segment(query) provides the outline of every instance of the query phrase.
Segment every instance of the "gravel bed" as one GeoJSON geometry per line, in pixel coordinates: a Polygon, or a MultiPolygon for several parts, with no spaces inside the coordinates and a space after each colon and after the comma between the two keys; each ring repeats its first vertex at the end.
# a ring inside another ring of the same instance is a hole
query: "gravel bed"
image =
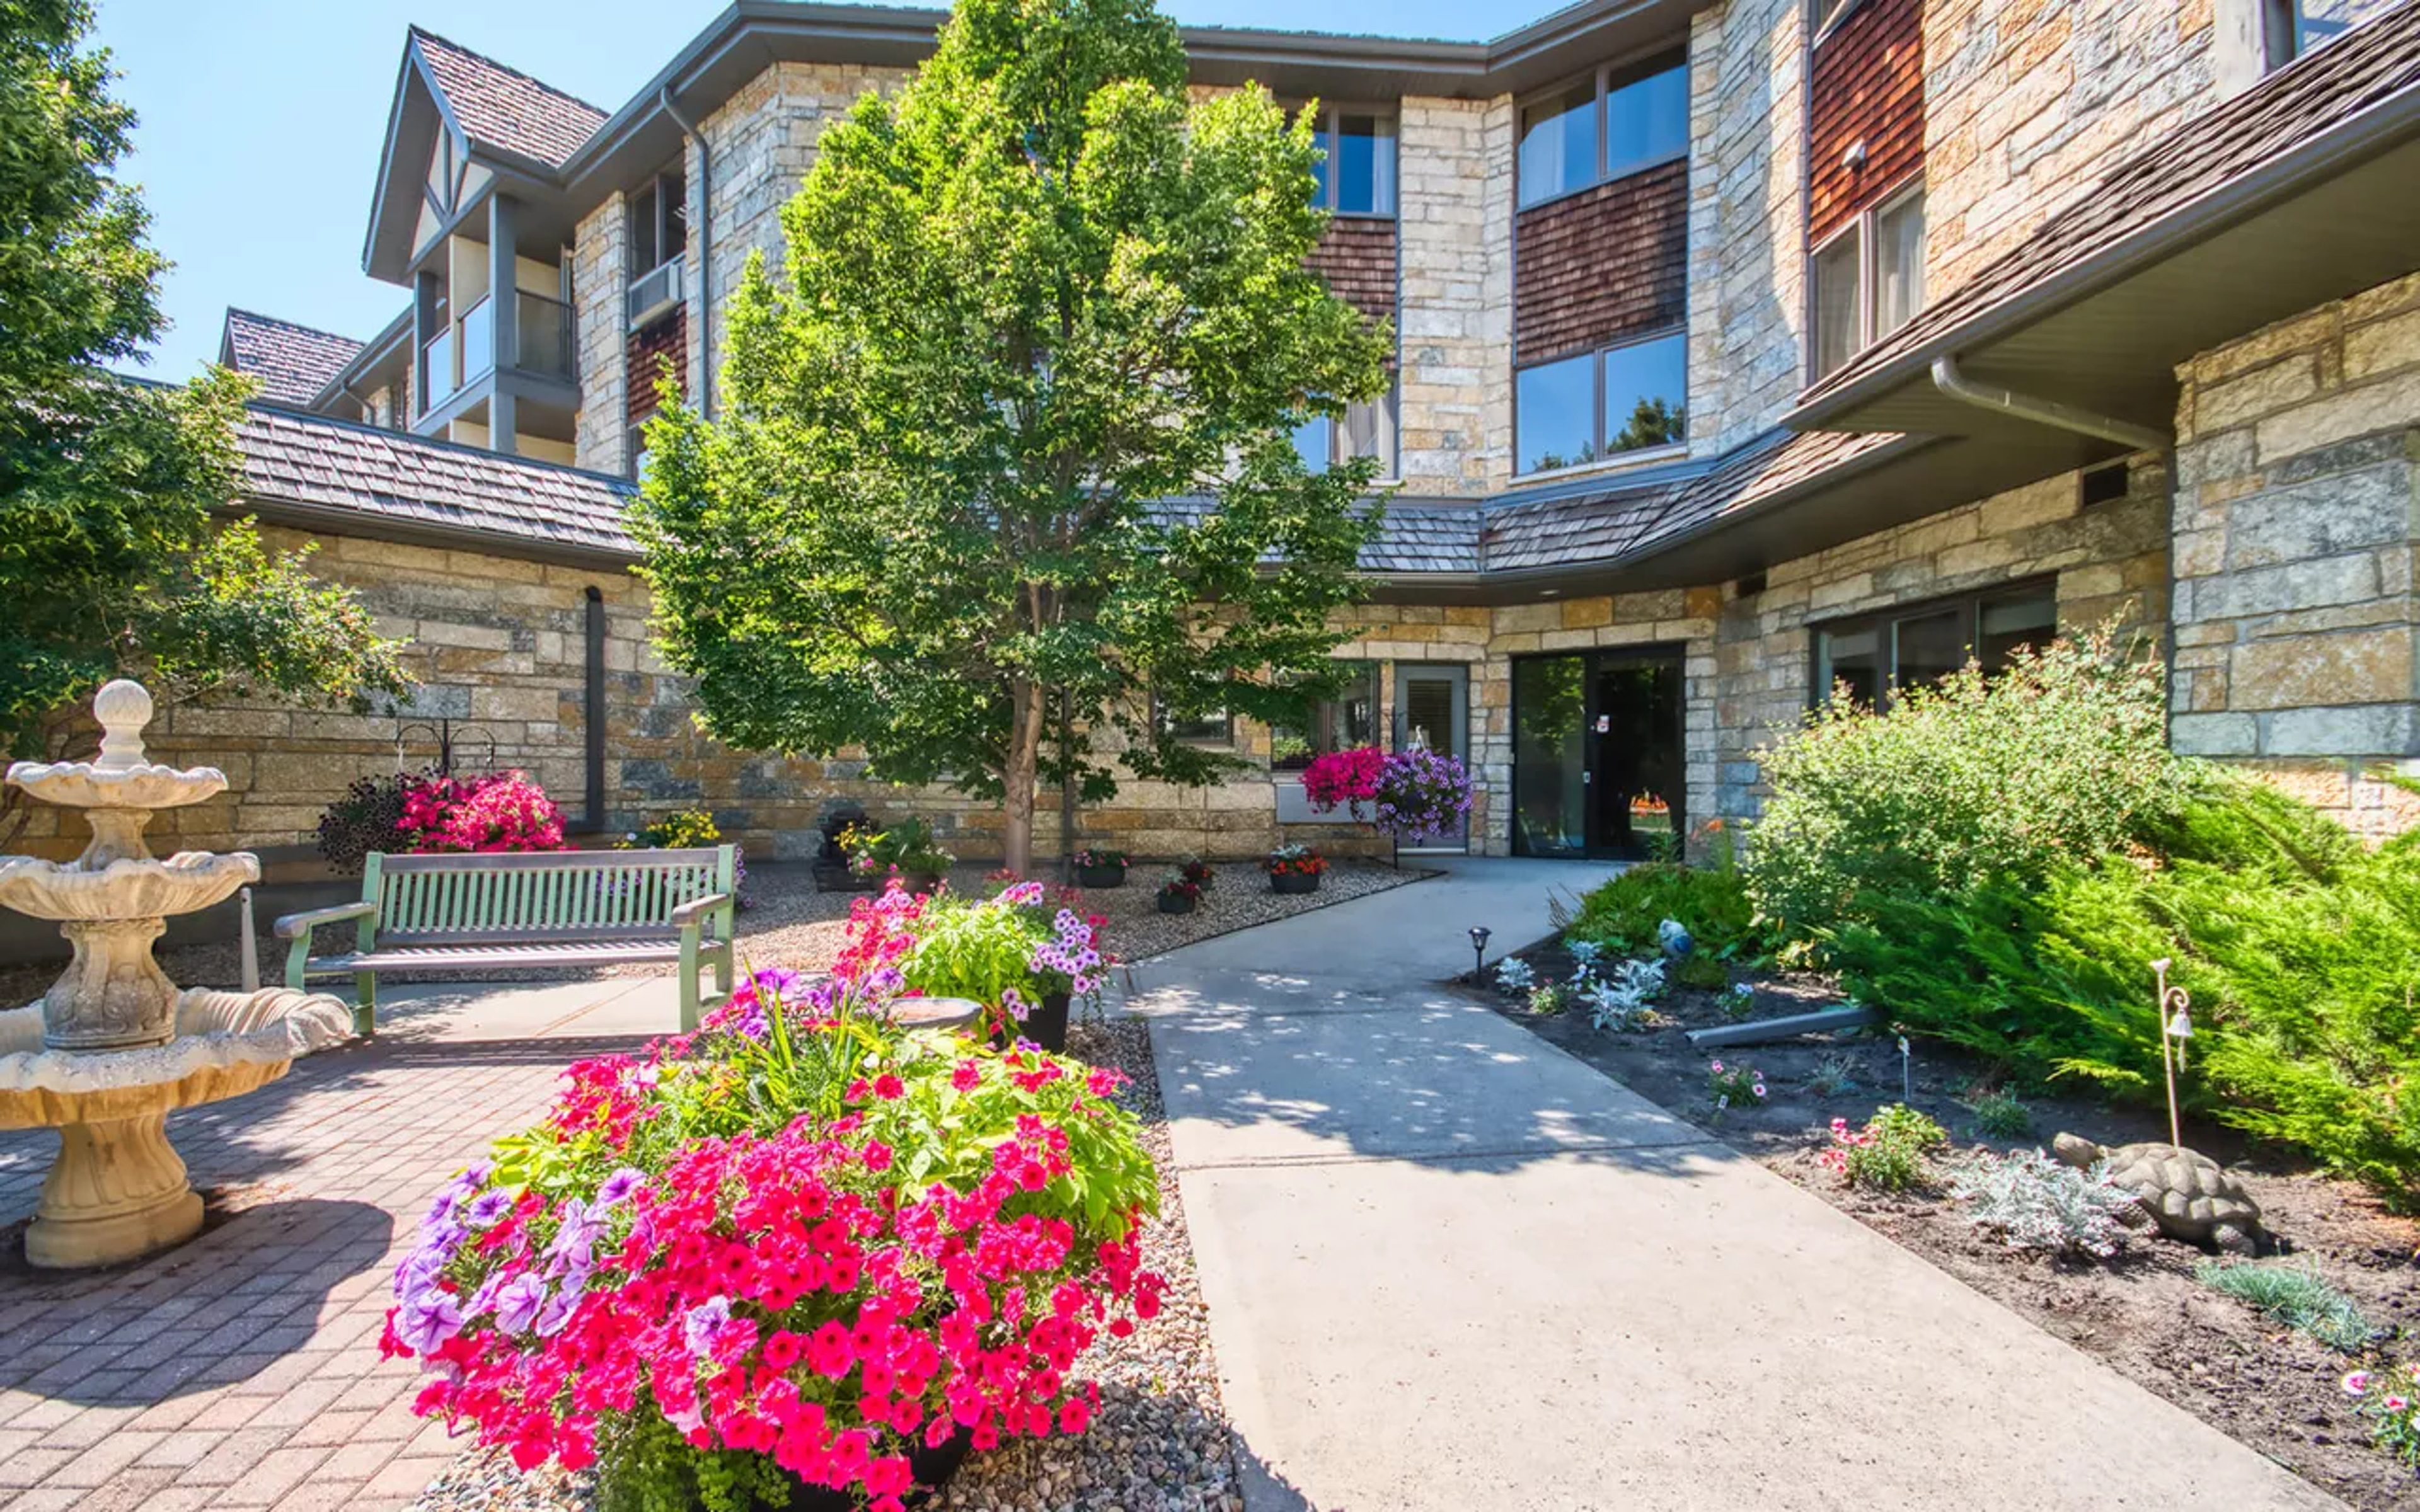
{"type": "MultiPolygon", "coordinates": [[[[1338,860],[1311,895],[1274,894],[1256,862],[1218,863],[1217,881],[1190,915],[1163,915],[1156,910],[1156,889],[1164,867],[1137,867],[1123,887],[1080,892],[1083,910],[1108,915],[1107,944],[1116,959],[1132,962],[1219,934],[1359,898],[1435,874],[1410,862],[1399,869],[1378,862],[1338,860]]],[[[751,905],[737,917],[741,956],[752,965],[782,964],[807,970],[828,965],[837,952],[850,905],[861,894],[818,891],[805,864],[778,864],[751,870],[748,890],[751,905]]],[[[235,988],[240,980],[239,945],[233,937],[223,943],[165,948],[155,952],[160,965],[178,985],[235,988]]],[[[56,980],[64,961],[0,964],[0,1006],[33,1002],[56,980]]],[[[668,975],[667,965],[636,964],[602,969],[485,971],[481,980],[519,981],[582,980],[602,976],[668,975]]],[[[282,981],[284,945],[269,934],[274,918],[260,917],[259,962],[264,985],[282,981]]],[[[985,865],[962,865],[952,872],[949,885],[958,892],[979,896],[987,890],[985,865]]],[[[380,981],[458,980],[461,974],[388,973],[380,981]]],[[[339,931],[322,932],[321,949],[334,949],[339,931]]]]}
{"type": "MultiPolygon", "coordinates": [[[[925,1504],[936,1512],[1242,1512],[1235,1440],[1224,1413],[1157,1085],[1142,1021],[1122,1017],[1078,1023],[1071,1028],[1069,1053],[1094,1063],[1118,1067],[1131,1078],[1120,1098],[1142,1119],[1144,1142],[1158,1165],[1161,1211],[1144,1229],[1144,1263],[1169,1282],[1159,1315],[1124,1340],[1103,1334],[1074,1372],[1102,1384],[1102,1409],[1082,1436],[1015,1443],[990,1454],[973,1457],[947,1489],[925,1504]]],[[[524,1477],[502,1453],[473,1449],[436,1479],[414,1504],[411,1512],[585,1512],[593,1504],[593,1481],[547,1469],[524,1477]]]]}

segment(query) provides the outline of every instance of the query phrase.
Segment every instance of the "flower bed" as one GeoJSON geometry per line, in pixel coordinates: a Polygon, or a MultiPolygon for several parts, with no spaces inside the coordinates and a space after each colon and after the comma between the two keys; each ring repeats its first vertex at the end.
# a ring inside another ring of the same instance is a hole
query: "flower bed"
{"type": "Polygon", "coordinates": [[[861,1495],[878,1512],[899,1512],[920,1451],[1083,1431],[1099,1396],[1068,1374],[1096,1335],[1124,1334],[1156,1311],[1161,1280],[1140,1267],[1136,1227],[1156,1205],[1155,1173],[1132,1116],[1111,1100],[1120,1077],[1017,1044],[1002,1052],[946,1036],[899,1033],[883,1017],[900,976],[894,917],[859,931],[859,956],[831,982],[811,988],[780,971],[758,973],[694,1035],[658,1041],[643,1055],[580,1061],[551,1114],[443,1190],[397,1274],[383,1350],[421,1358],[431,1374],[416,1410],[474,1430],[522,1466],[596,1467],[608,1503],[651,1508],[783,1504],[801,1484],[861,1495]]]}

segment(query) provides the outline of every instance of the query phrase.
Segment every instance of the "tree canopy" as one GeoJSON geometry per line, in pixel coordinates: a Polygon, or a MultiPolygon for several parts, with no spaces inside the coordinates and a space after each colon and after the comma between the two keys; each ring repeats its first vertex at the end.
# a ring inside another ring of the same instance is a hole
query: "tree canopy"
{"type": "Polygon", "coordinates": [[[240,687],[296,697],[352,698],[403,687],[393,644],[377,638],[354,595],[311,579],[302,553],[271,553],[246,520],[219,525],[210,513],[239,493],[232,433],[248,385],[220,370],[179,388],[119,378],[101,364],[135,356],[163,327],[156,289],[166,262],[146,241],[147,217],[135,193],[111,177],[133,124],[131,110],[111,98],[107,54],[83,47],[90,9],[79,0],[0,0],[0,736],[18,755],[39,755],[75,704],[101,682],[125,672],[147,678],[165,700],[240,687]]]}
{"type": "Polygon", "coordinates": [[[1178,30],[1142,0],[965,0],[943,28],[938,51],[893,100],[869,94],[822,135],[814,169],[783,215],[786,250],[778,277],[755,260],[732,301],[719,417],[669,406],[649,427],[649,471],[636,514],[667,657],[695,678],[706,728],[738,747],[822,755],[861,748],[876,777],[913,783],[943,779],[1005,804],[1009,864],[1027,868],[1037,780],[1073,776],[1093,799],[1114,792],[1113,761],[1137,774],[1187,783],[1213,780],[1236,760],[1176,738],[1176,720],[1221,712],[1284,718],[1332,680],[1329,610],[1358,596],[1357,554],[1377,525],[1369,458],[1311,472],[1292,442],[1297,425],[1385,392],[1388,334],[1330,294],[1306,263],[1326,222],[1313,205],[1317,151],[1308,113],[1293,121],[1258,87],[1190,102],[1178,30]]]}

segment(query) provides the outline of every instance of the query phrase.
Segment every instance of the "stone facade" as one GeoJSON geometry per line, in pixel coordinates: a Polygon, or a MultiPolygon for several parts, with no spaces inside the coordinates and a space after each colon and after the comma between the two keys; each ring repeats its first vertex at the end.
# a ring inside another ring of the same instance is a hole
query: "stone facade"
{"type": "Polygon", "coordinates": [[[1696,458],[1719,455],[1768,428],[1803,386],[1806,316],[1805,161],[1800,140],[1806,107],[1806,11],[1804,0],[1733,0],[1697,16],[1691,35],[1691,154],[1689,169],[1689,446],[1696,458]]]}
{"type": "Polygon", "coordinates": [[[2173,736],[2180,750],[2248,760],[2368,833],[2402,828],[2420,819],[2420,800],[2376,779],[2381,769],[2420,774],[2420,663],[2415,655],[2413,566],[2420,522],[2420,275],[2323,307],[2198,356],[2181,368],[2174,519],[2177,592],[2173,736]]]}
{"type": "Polygon", "coordinates": [[[1398,150],[1402,265],[1398,332],[1401,363],[1399,464],[1405,493],[1466,497],[1500,488],[1510,480],[1512,463],[1512,105],[1505,97],[1485,102],[1418,98],[1403,100],[1398,150]]]}
{"type": "Polygon", "coordinates": [[[2013,6],[1995,0],[1927,0],[1923,17],[1926,102],[1927,285],[1933,298],[1958,285],[2087,189],[2118,158],[2220,101],[2213,63],[2213,6],[2233,0],[2188,0],[2172,6],[2130,0],[2042,0],[2013,6]]]}
{"type": "Polygon", "coordinates": [[[628,332],[626,292],[629,277],[628,214],[627,197],[616,192],[579,223],[575,234],[572,280],[577,357],[582,391],[575,448],[576,465],[595,471],[621,474],[628,465],[627,423],[628,382],[625,343],[628,332]]]}

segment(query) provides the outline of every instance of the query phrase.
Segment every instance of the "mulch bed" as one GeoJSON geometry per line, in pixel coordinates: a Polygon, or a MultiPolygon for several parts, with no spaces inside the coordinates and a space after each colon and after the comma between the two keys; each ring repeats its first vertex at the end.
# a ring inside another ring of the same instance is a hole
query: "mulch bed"
{"type": "MultiPolygon", "coordinates": [[[[1079,1361],[1074,1375],[1100,1381],[1103,1406],[1082,1436],[1018,1441],[970,1459],[944,1491],[924,1504],[933,1512],[1243,1512],[1235,1441],[1223,1409],[1145,1026],[1140,1020],[1119,1017],[1078,1022],[1070,1030],[1069,1053],[1092,1063],[1117,1067],[1130,1078],[1118,1098],[1142,1119],[1144,1143],[1159,1165],[1160,1212],[1144,1228],[1144,1265],[1169,1280],[1159,1314],[1124,1340],[1104,1334],[1079,1361]]],[[[595,1504],[594,1478],[544,1469],[523,1476],[502,1453],[473,1449],[428,1488],[411,1512],[583,1512],[595,1504]]]]}
{"type": "MultiPolygon", "coordinates": [[[[1902,1100],[1902,1058],[1888,1028],[1835,1033],[1713,1051],[1691,1046],[1685,1031],[1731,1022],[1717,991],[1672,987],[1657,1006],[1665,1021],[1649,1030],[1598,1031],[1583,1008],[1540,1016],[1513,997],[1463,981],[1462,988],[1515,1022],[1743,1151],[1974,1288],[2363,1512],[2407,1512],[2420,1504],[2420,1475],[2378,1450],[2338,1383],[2357,1363],[2195,1281],[2193,1269],[2211,1256],[2152,1234],[2134,1239],[2113,1262],[2053,1261],[2011,1250],[1968,1225],[1960,1205],[1939,1190],[1897,1196],[1849,1189],[1816,1161],[1835,1116],[1860,1125],[1878,1104],[1902,1100]],[[1706,1088],[1710,1060],[1762,1071],[1770,1095],[1763,1104],[1715,1110],[1706,1088]]],[[[2188,1123],[2185,1143],[2226,1163],[2245,1182],[2287,1253],[2332,1281],[2394,1338],[2367,1363],[2420,1361],[2420,1221],[2391,1214],[2369,1191],[2310,1170],[2288,1152],[2249,1144],[2236,1132],[2188,1123]]],[[[2164,1113],[2018,1088],[2034,1119],[2024,1138],[1992,1139],[1977,1129],[1968,1099],[1990,1085],[1983,1067],[1947,1046],[1911,1041],[1909,1102],[1939,1121],[1962,1149],[2031,1149],[2065,1130],[2107,1145],[2167,1137],[2164,1113]]],[[[1780,1017],[1838,1003],[1827,980],[1812,975],[1733,973],[1757,991],[1749,1020],[1780,1017]]],[[[1568,980],[1575,964],[1556,941],[1518,951],[1541,980],[1568,980]]],[[[2123,1463],[2122,1445],[2107,1445],[2114,1466],[2123,1463]]]]}

